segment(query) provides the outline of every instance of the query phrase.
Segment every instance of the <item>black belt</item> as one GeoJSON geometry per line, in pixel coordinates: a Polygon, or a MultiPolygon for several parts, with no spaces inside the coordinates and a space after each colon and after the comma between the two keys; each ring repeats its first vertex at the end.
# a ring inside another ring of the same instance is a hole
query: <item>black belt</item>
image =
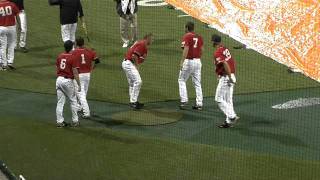
{"type": "Polygon", "coordinates": [[[135,61],[126,59],[123,60],[125,61],[129,61],[133,64],[135,64],[135,61]]]}

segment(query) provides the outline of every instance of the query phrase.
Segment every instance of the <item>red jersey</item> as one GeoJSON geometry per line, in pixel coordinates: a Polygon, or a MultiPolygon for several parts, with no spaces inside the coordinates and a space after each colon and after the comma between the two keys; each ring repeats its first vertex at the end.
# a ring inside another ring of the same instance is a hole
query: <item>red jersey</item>
{"type": "Polygon", "coordinates": [[[133,54],[137,55],[138,57],[137,63],[136,61],[135,63],[139,64],[143,63],[146,57],[147,57],[147,53],[148,51],[147,46],[145,40],[141,40],[141,41],[136,42],[133,46],[132,45],[126,54],[125,59],[128,60],[133,61],[133,57],[132,59],[133,54]]]}
{"type": "Polygon", "coordinates": [[[75,60],[79,62],[79,73],[90,73],[92,70],[92,63],[96,58],[97,60],[96,52],[93,51],[93,50],[85,48],[76,48],[72,53],[75,59],[75,60]]]}
{"type": "Polygon", "coordinates": [[[185,48],[183,47],[187,46],[189,47],[188,56],[187,54],[187,59],[201,58],[202,52],[203,43],[203,39],[200,35],[196,34],[193,32],[187,32],[183,37],[182,44],[182,48],[185,48]]]}
{"type": "Polygon", "coordinates": [[[17,6],[12,2],[6,1],[2,2],[0,2],[0,26],[8,27],[6,26],[12,26],[16,25],[16,19],[15,19],[19,12],[19,10],[17,6]]]}
{"type": "Polygon", "coordinates": [[[231,73],[235,73],[235,66],[236,64],[234,60],[231,55],[230,51],[226,48],[224,46],[220,46],[215,52],[214,54],[215,62],[214,61],[216,68],[216,74],[222,76],[227,74],[224,68],[223,63],[223,62],[227,62],[230,68],[231,72],[231,73]]]}
{"type": "Polygon", "coordinates": [[[58,76],[64,77],[67,78],[74,79],[74,77],[72,69],[75,68],[79,68],[79,61],[77,61],[71,53],[63,53],[59,55],[56,61],[57,75],[58,76]]]}

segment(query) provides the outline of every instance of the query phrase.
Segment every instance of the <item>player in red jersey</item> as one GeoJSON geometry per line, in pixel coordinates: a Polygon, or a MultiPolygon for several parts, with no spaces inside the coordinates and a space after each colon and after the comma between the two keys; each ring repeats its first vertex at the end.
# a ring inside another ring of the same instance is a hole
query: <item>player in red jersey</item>
{"type": "Polygon", "coordinates": [[[56,110],[57,122],[57,127],[62,127],[66,126],[63,115],[63,108],[67,97],[70,101],[72,116],[72,121],[71,126],[75,127],[79,126],[79,122],[77,112],[78,112],[76,95],[75,88],[73,80],[75,79],[79,88],[78,90],[80,93],[81,89],[78,71],[80,65],[78,61],[74,57],[71,52],[73,48],[73,41],[66,41],[64,44],[65,52],[60,54],[57,59],[56,63],[57,73],[56,87],[57,93],[57,106],[56,110]]]}
{"type": "Polygon", "coordinates": [[[19,11],[18,7],[12,2],[11,2],[7,0],[0,0],[0,46],[1,54],[0,58],[1,70],[6,70],[8,66],[9,68],[14,70],[16,68],[13,66],[14,58],[14,49],[16,45],[16,16],[18,15],[19,11]]]}
{"type": "Polygon", "coordinates": [[[129,85],[129,87],[130,107],[134,109],[140,109],[145,105],[143,104],[138,102],[138,99],[142,82],[139,72],[139,66],[144,62],[148,52],[148,48],[152,43],[152,39],[153,35],[152,34],[148,34],[143,38],[145,39],[136,42],[133,46],[129,48],[128,52],[127,52],[124,60],[122,63],[122,67],[126,75],[129,85]]]}
{"type": "Polygon", "coordinates": [[[180,109],[184,109],[188,102],[188,95],[187,90],[186,83],[190,76],[192,77],[193,84],[195,88],[196,94],[196,104],[192,108],[196,110],[202,110],[203,102],[203,97],[201,83],[201,69],[202,65],[201,61],[201,57],[203,50],[203,41],[202,37],[194,32],[194,23],[188,22],[185,27],[186,29],[186,33],[183,37],[182,44],[183,53],[182,58],[180,64],[181,68],[178,81],[179,85],[179,92],[181,100],[180,109]]]}
{"type": "Polygon", "coordinates": [[[221,42],[221,37],[218,35],[213,35],[212,40],[213,46],[217,49],[214,53],[214,58],[213,60],[216,67],[216,73],[219,79],[219,82],[216,91],[215,100],[218,104],[219,107],[223,112],[226,116],[226,120],[223,124],[218,127],[222,128],[228,128],[232,126],[239,118],[236,114],[234,110],[233,103],[233,95],[234,87],[236,83],[235,70],[236,72],[236,64],[228,48],[224,47],[224,46],[221,42]]]}
{"type": "MultiPolygon", "coordinates": [[[[89,86],[90,80],[91,71],[93,70],[94,66],[100,62],[98,56],[97,58],[96,52],[91,49],[87,48],[84,47],[84,40],[81,36],[76,39],[76,45],[77,47],[72,53],[75,59],[75,60],[79,62],[79,76],[81,87],[81,91],[77,93],[77,97],[79,101],[78,108],[79,106],[80,111],[82,111],[82,117],[86,119],[90,117],[90,111],[89,106],[87,100],[87,94],[89,86]]],[[[76,89],[78,89],[77,83],[76,85],[76,89]]]]}

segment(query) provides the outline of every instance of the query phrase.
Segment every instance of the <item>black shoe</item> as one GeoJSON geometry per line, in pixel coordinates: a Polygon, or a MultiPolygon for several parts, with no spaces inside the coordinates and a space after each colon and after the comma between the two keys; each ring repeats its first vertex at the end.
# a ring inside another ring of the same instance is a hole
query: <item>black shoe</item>
{"type": "Polygon", "coordinates": [[[8,68],[11,70],[15,70],[17,69],[13,66],[14,65],[10,63],[9,65],[8,63],[8,68]]]}
{"type": "Polygon", "coordinates": [[[217,127],[222,128],[228,128],[233,127],[232,124],[225,122],[217,127]]]}
{"type": "Polygon", "coordinates": [[[144,107],[144,104],[137,102],[133,103],[131,103],[129,104],[131,108],[136,109],[140,109],[144,107]]]}
{"type": "Polygon", "coordinates": [[[235,124],[240,118],[241,117],[236,116],[235,117],[230,119],[231,123],[231,124],[235,124]]]}
{"type": "Polygon", "coordinates": [[[20,49],[23,53],[27,53],[28,51],[29,50],[25,47],[20,47],[20,49]]]}
{"type": "Polygon", "coordinates": [[[80,126],[80,122],[78,120],[77,122],[73,122],[71,123],[71,127],[79,127],[80,126]]]}
{"type": "Polygon", "coordinates": [[[201,111],[202,110],[202,106],[194,105],[196,106],[192,106],[192,109],[201,111]]]}
{"type": "Polygon", "coordinates": [[[59,123],[57,121],[56,126],[58,128],[62,128],[67,126],[67,124],[65,122],[59,123]]]}
{"type": "Polygon", "coordinates": [[[180,109],[183,110],[184,110],[187,105],[187,102],[181,102],[179,106],[180,109]]]}

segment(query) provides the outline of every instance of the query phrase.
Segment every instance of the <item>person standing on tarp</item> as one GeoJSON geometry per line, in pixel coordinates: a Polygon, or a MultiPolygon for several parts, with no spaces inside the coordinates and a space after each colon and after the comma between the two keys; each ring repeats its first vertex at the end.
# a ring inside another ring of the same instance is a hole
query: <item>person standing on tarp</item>
{"type": "Polygon", "coordinates": [[[137,20],[137,13],[138,9],[137,0],[113,0],[117,2],[117,7],[116,5],[117,12],[120,17],[120,32],[121,38],[123,42],[123,48],[127,48],[130,44],[132,44],[136,41],[138,37],[137,20]],[[130,31],[132,32],[131,37],[130,35],[130,31]]]}

